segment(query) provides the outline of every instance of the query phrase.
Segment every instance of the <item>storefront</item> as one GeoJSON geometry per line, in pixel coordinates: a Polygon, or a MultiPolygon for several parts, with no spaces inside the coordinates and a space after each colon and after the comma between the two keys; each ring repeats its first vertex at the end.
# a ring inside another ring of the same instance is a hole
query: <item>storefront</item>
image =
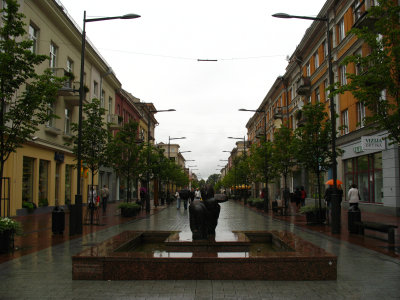
{"type": "Polygon", "coordinates": [[[399,201],[400,192],[399,189],[399,167],[398,146],[390,143],[386,138],[384,132],[369,136],[363,136],[349,143],[340,146],[344,152],[341,158],[341,175],[343,179],[344,198],[347,202],[347,192],[353,183],[357,184],[361,198],[360,203],[366,209],[377,212],[397,214],[400,208],[399,201]]]}

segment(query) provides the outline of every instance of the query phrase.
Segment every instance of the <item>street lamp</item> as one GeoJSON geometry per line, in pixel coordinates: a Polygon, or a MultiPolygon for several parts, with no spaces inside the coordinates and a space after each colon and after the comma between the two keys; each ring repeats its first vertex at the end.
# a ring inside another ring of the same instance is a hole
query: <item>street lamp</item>
{"type": "MultiPolygon", "coordinates": [[[[332,206],[331,210],[332,220],[331,231],[333,234],[340,233],[341,214],[340,207],[340,201],[337,190],[337,166],[336,143],[336,116],[334,99],[331,93],[329,95],[330,104],[332,139],[331,146],[332,150],[332,163],[333,191],[331,200],[332,206]]],[[[284,13],[278,13],[271,16],[278,18],[289,18],[304,19],[309,20],[326,22],[326,36],[328,52],[327,54],[328,66],[328,70],[329,84],[330,86],[334,84],[334,81],[332,69],[331,45],[329,23],[329,18],[328,14],[324,17],[315,17],[301,16],[291,15],[284,13]]]]}
{"type": "Polygon", "coordinates": [[[150,142],[151,136],[150,132],[151,126],[151,118],[150,114],[153,113],[153,114],[161,112],[170,112],[177,111],[174,109],[169,109],[165,110],[148,110],[148,115],[147,113],[148,119],[148,137],[147,141],[148,145],[147,162],[147,166],[146,183],[146,187],[147,191],[146,196],[146,213],[150,213],[150,142]]]}
{"type": "Polygon", "coordinates": [[[94,18],[86,19],[86,11],[84,11],[83,22],[82,38],[81,47],[81,63],[80,76],[79,99],[78,126],[77,154],[77,193],[75,196],[75,205],[72,207],[70,215],[70,235],[78,234],[82,234],[82,203],[81,180],[82,139],[82,114],[83,100],[85,95],[84,86],[84,68],[85,58],[86,36],[86,30],[85,32],[86,23],[89,22],[103,21],[117,19],[130,19],[139,18],[141,15],[133,14],[127,14],[122,16],[110,17],[94,18]]]}
{"type": "MultiPolygon", "coordinates": [[[[265,163],[264,170],[265,183],[264,198],[264,211],[267,212],[269,207],[269,199],[268,180],[268,161],[267,152],[264,159],[265,159],[264,165],[265,163]]],[[[243,109],[239,109],[239,111],[246,112],[251,112],[264,113],[264,141],[267,142],[267,136],[266,131],[267,126],[266,125],[267,111],[265,110],[253,110],[245,109],[241,108],[243,109]]]]}
{"type": "MultiPolygon", "coordinates": [[[[187,137],[181,137],[171,138],[169,135],[168,142],[168,159],[170,162],[170,144],[171,140],[187,139],[185,138],[187,137]]],[[[167,203],[169,203],[169,179],[168,177],[167,186],[167,203]]]]}

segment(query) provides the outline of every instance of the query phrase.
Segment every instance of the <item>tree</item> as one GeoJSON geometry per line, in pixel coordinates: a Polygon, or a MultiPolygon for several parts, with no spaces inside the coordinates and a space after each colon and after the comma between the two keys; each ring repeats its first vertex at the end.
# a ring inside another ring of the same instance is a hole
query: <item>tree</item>
{"type": "Polygon", "coordinates": [[[400,8],[397,1],[389,0],[379,0],[379,5],[371,7],[366,17],[373,22],[372,27],[354,28],[350,30],[356,37],[366,43],[369,48],[369,54],[365,56],[358,54],[351,55],[345,58],[341,65],[354,64],[360,72],[346,74],[348,79],[348,83],[339,87],[335,93],[342,93],[349,91],[363,104],[367,107],[370,112],[365,119],[367,124],[374,124],[378,129],[387,130],[389,139],[397,143],[400,143],[400,17],[400,8]]]}
{"type": "MultiPolygon", "coordinates": [[[[85,118],[82,122],[82,127],[81,154],[82,162],[86,164],[91,171],[91,191],[93,191],[93,185],[94,177],[102,163],[104,165],[107,160],[107,145],[109,138],[109,132],[104,121],[105,109],[101,107],[99,99],[92,99],[92,103],[88,103],[83,106],[83,113],[85,114],[85,118]]],[[[90,223],[93,224],[93,212],[94,208],[93,205],[95,201],[93,192],[91,192],[91,207],[90,223]]],[[[78,134],[78,124],[76,123],[71,124],[72,131],[78,134]]],[[[77,156],[78,152],[78,146],[75,142],[73,149],[74,154],[77,156]]]]}
{"type": "Polygon", "coordinates": [[[276,172],[284,177],[284,188],[285,186],[284,195],[284,201],[286,207],[287,206],[289,193],[288,194],[287,179],[288,175],[292,168],[296,165],[295,158],[294,135],[291,129],[285,126],[283,126],[277,130],[274,136],[274,139],[272,147],[272,156],[271,163],[276,172]]]}
{"type": "MultiPolygon", "coordinates": [[[[321,174],[327,170],[332,166],[332,153],[330,145],[332,137],[331,123],[328,118],[328,114],[325,110],[325,105],[322,103],[318,103],[314,104],[306,104],[301,111],[304,116],[304,124],[296,129],[295,134],[294,146],[296,150],[296,157],[299,163],[307,169],[315,174],[317,178],[318,195],[320,214],[321,212],[321,174]]],[[[338,150],[338,154],[340,155],[340,151],[338,150]]]]}
{"type": "MultiPolygon", "coordinates": [[[[31,51],[32,41],[25,38],[26,36],[25,25],[23,21],[24,15],[18,12],[19,6],[16,0],[5,0],[5,6],[0,12],[3,23],[0,29],[0,99],[1,103],[0,108],[0,178],[3,178],[4,166],[11,153],[14,152],[26,142],[31,139],[34,133],[39,129],[39,125],[44,124],[56,116],[47,110],[51,104],[55,102],[58,90],[61,86],[61,79],[53,77],[51,72],[47,71],[39,76],[34,69],[46,60],[47,56],[41,55],[37,55],[31,51]]],[[[0,195],[2,195],[2,190],[3,184],[0,184],[0,195]]]]}
{"type": "Polygon", "coordinates": [[[208,184],[214,187],[219,180],[220,176],[219,174],[213,174],[209,176],[206,181],[206,184],[208,184]]]}
{"type": "Polygon", "coordinates": [[[131,198],[130,183],[131,180],[136,180],[139,176],[139,174],[144,173],[145,168],[143,159],[141,159],[141,154],[143,147],[143,141],[138,139],[138,123],[131,120],[129,122],[124,124],[120,131],[117,132],[114,138],[112,138],[107,147],[107,152],[108,160],[118,175],[127,178],[127,196],[126,201],[129,202],[131,198]]]}

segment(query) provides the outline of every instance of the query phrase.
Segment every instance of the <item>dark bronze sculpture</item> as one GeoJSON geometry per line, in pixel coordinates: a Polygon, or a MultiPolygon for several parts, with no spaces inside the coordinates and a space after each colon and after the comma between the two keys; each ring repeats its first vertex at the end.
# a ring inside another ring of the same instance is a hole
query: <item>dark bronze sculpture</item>
{"type": "Polygon", "coordinates": [[[212,238],[215,234],[215,230],[217,225],[220,212],[220,207],[219,203],[227,201],[226,195],[220,194],[214,195],[214,191],[212,187],[207,188],[209,189],[203,189],[201,192],[202,197],[202,201],[197,199],[192,202],[189,207],[190,222],[190,226],[192,233],[192,240],[202,240],[212,238]]]}

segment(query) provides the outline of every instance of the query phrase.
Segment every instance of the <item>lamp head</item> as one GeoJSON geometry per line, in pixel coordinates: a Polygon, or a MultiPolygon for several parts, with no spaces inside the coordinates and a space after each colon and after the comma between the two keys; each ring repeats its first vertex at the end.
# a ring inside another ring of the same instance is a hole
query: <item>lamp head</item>
{"type": "Polygon", "coordinates": [[[276,13],[272,15],[273,17],[280,18],[292,18],[292,16],[288,14],[284,13],[276,13]]]}
{"type": "Polygon", "coordinates": [[[130,19],[139,18],[142,16],[135,14],[127,14],[122,16],[121,15],[120,19],[130,19]]]}

